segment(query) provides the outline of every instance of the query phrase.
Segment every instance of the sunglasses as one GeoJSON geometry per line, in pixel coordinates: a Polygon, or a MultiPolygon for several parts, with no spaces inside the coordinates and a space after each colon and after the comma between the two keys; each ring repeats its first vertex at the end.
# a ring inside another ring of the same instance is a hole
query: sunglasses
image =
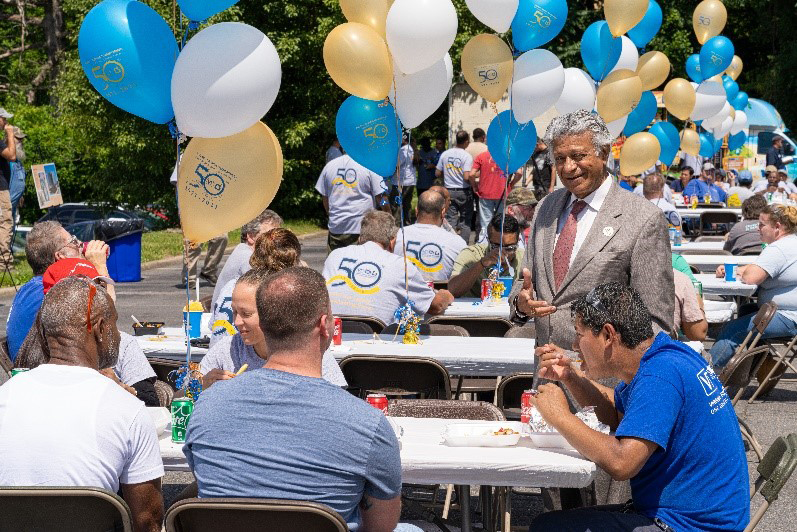
{"type": "Polygon", "coordinates": [[[608,314],[608,311],[598,297],[595,289],[593,288],[586,296],[586,301],[595,309],[605,314],[608,314]]]}
{"type": "MultiPolygon", "coordinates": [[[[502,250],[509,252],[513,252],[517,250],[518,246],[516,245],[504,245],[502,250]]],[[[491,251],[497,249],[502,245],[498,243],[489,242],[489,248],[491,251]]]]}
{"type": "Polygon", "coordinates": [[[77,238],[78,237],[73,235],[65,244],[58,249],[58,251],[60,251],[66,247],[67,247],[71,246],[77,248],[75,249],[80,249],[81,241],[77,238]]]}

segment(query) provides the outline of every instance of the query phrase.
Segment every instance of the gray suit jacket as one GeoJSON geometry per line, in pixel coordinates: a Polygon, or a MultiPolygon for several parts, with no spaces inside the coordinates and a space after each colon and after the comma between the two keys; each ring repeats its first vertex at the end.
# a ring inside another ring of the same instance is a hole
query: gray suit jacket
{"type": "MultiPolygon", "coordinates": [[[[569,350],[575,337],[570,310],[571,303],[597,285],[613,281],[629,284],[641,295],[653,318],[655,332],[662,330],[669,333],[673,328],[674,304],[674,286],[671,253],[667,224],[661,210],[648,200],[625,190],[613,183],[559,290],[554,289],[553,256],[558,221],[571,195],[566,189],[560,189],[545,197],[537,207],[522,266],[533,274],[533,287],[537,300],[544,300],[557,307],[557,311],[549,316],[535,319],[537,346],[549,342],[569,350]]],[[[517,281],[510,296],[511,303],[523,284],[517,281]]],[[[516,318],[514,304],[511,313],[516,318]]]]}

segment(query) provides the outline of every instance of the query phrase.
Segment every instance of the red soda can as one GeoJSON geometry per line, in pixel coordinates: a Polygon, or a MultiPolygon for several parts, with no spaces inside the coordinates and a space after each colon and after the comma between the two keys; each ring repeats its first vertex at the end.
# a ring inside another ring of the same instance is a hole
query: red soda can
{"type": "Polygon", "coordinates": [[[490,296],[490,281],[487,279],[482,279],[481,282],[481,300],[483,301],[489,298],[490,296]]]}
{"type": "MultiPolygon", "coordinates": [[[[84,242],[81,244],[82,254],[85,256],[88,244],[88,242],[84,242]]],[[[107,248],[106,251],[106,258],[108,258],[110,254],[110,248],[107,248]]]]}
{"type": "Polygon", "coordinates": [[[433,281],[427,281],[427,285],[431,288],[434,289],[435,286],[433,281]]]}
{"type": "Polygon", "coordinates": [[[533,394],[532,390],[525,390],[521,396],[521,423],[526,424],[530,423],[531,414],[533,407],[531,400],[533,394]]]}
{"type": "Polygon", "coordinates": [[[342,319],[339,317],[334,317],[333,345],[342,345],[342,319]]]}
{"type": "Polygon", "coordinates": [[[386,416],[388,409],[388,400],[385,394],[368,394],[366,401],[372,406],[377,409],[382,411],[386,416]]]}

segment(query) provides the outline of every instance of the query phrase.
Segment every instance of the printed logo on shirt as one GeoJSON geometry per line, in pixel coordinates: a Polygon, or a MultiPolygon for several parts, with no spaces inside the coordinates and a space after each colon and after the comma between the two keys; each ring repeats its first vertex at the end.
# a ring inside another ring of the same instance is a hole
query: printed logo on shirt
{"type": "Polygon", "coordinates": [[[332,181],[332,185],[341,185],[349,188],[353,188],[357,186],[357,175],[356,170],[350,168],[346,169],[344,168],[339,168],[336,173],[337,177],[332,181]]]}
{"type": "Polygon", "coordinates": [[[716,375],[712,369],[707,367],[700,370],[696,375],[706,395],[709,396],[713,395],[718,390],[717,381],[716,375]]]}
{"type": "Polygon", "coordinates": [[[407,258],[423,272],[432,273],[439,272],[442,268],[442,263],[443,253],[441,247],[434,243],[427,243],[423,245],[418,241],[407,241],[406,251],[415,256],[407,258]]]}
{"type": "Polygon", "coordinates": [[[352,290],[363,295],[371,295],[380,292],[378,284],[381,279],[382,274],[381,269],[377,264],[369,261],[359,262],[355,259],[349,258],[343,258],[338,268],[346,274],[340,273],[331,277],[325,282],[329,286],[336,287],[344,285],[348,286],[352,290]]]}
{"type": "Polygon", "coordinates": [[[462,159],[456,157],[452,157],[447,160],[445,165],[446,169],[457,175],[463,175],[463,170],[464,164],[462,159]]]}

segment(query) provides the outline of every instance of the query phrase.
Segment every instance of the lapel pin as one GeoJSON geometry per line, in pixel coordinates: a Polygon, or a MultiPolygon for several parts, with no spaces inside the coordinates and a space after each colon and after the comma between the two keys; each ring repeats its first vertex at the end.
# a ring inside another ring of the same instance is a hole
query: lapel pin
{"type": "Polygon", "coordinates": [[[607,237],[611,237],[614,233],[614,228],[610,226],[608,226],[603,228],[603,235],[607,237]]]}

